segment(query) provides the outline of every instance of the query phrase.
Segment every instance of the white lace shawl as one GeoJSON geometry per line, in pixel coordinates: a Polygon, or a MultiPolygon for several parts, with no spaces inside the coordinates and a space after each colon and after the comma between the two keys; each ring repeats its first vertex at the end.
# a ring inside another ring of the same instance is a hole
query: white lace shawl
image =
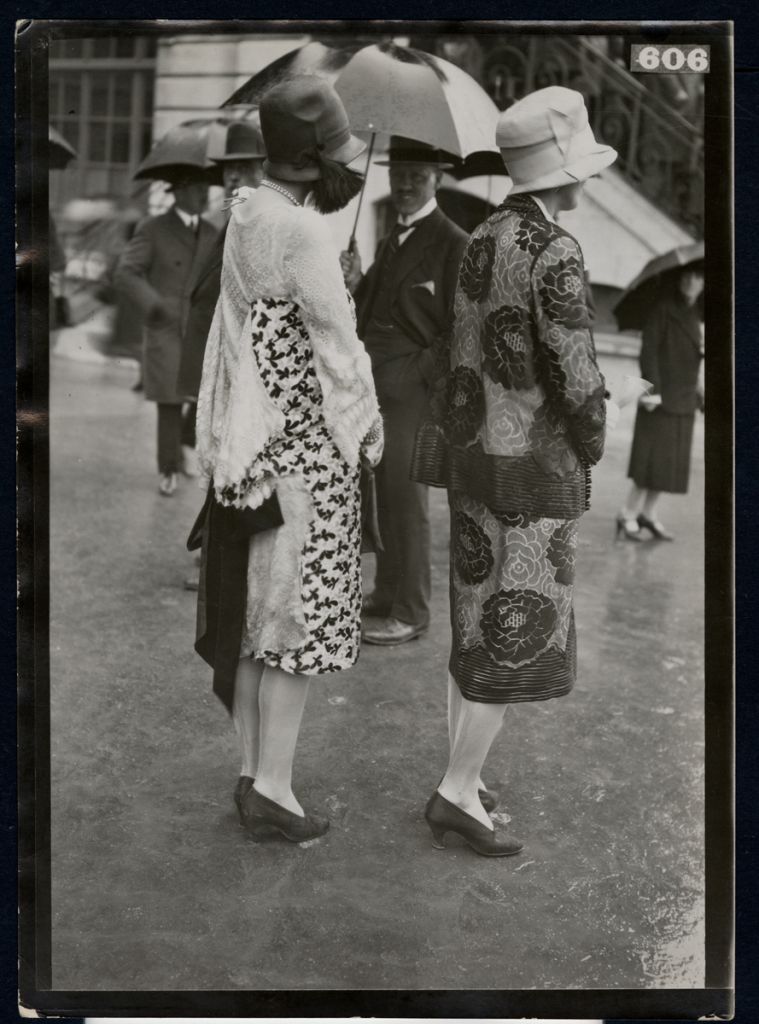
{"type": "MultiPolygon", "coordinates": [[[[340,269],[338,255],[325,219],[315,211],[293,206],[245,188],[238,191],[225,242],[221,291],[208,337],[197,407],[197,451],[204,472],[213,479],[218,499],[229,485],[239,487],[243,479],[255,477],[255,463],[266,447],[282,433],[285,418],[264,389],[251,341],[250,306],[258,298],[286,299],[296,304],[311,339],[315,368],[323,396],[323,417],[339,451],[348,464],[357,465],[360,449],[371,429],[370,462],[378,462],[382,449],[381,423],[368,354],[356,334],[355,321],[340,269]]],[[[247,494],[246,505],[256,508],[271,491],[273,481],[256,483],[247,494]]]]}

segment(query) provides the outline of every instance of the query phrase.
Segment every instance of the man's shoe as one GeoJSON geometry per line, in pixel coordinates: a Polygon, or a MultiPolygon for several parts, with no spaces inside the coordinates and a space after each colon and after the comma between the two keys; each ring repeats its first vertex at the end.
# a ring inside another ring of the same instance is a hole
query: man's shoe
{"type": "Polygon", "coordinates": [[[368,625],[362,628],[362,639],[368,643],[372,644],[390,646],[402,644],[418,637],[429,628],[425,625],[417,625],[406,623],[391,617],[379,621],[377,624],[368,625]]]}
{"type": "Polygon", "coordinates": [[[166,473],[160,475],[159,484],[159,491],[162,496],[168,497],[173,495],[176,490],[177,484],[177,478],[175,473],[166,473]]]}
{"type": "Polygon", "coordinates": [[[373,593],[366,595],[363,599],[361,609],[362,615],[366,616],[384,618],[387,616],[389,608],[388,605],[378,600],[373,593]]]}

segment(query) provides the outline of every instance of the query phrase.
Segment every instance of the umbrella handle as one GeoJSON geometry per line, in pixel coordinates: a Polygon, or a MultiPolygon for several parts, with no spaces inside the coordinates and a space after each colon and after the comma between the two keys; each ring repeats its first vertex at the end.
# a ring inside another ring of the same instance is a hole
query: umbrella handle
{"type": "Polygon", "coordinates": [[[348,245],[348,250],[352,255],[356,250],[356,231],[368,175],[374,146],[376,137],[376,133],[372,133],[368,150],[366,168],[358,200],[358,204],[351,234],[348,245]]]}

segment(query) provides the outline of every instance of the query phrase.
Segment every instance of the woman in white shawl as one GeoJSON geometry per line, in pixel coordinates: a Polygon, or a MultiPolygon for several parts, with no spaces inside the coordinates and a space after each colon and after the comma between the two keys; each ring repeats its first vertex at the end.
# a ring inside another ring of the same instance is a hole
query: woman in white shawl
{"type": "Polygon", "coordinates": [[[360,638],[360,462],[377,463],[382,452],[382,430],[368,357],[355,332],[355,318],[324,213],[341,208],[356,194],[362,178],[346,167],[365,147],[351,133],[340,98],[328,83],[314,76],[297,76],[273,88],[262,100],[259,115],[268,158],[259,190],[238,189],[226,238],[220,297],[209,336],[198,403],[198,454],[213,483],[214,508],[259,509],[276,498],[284,523],[250,538],[240,653],[231,694],[220,694],[231,711],[242,749],[242,771],[234,795],[242,823],[255,839],[274,833],[296,843],[322,835],[329,826],[328,819],[304,811],[292,790],[292,764],[310,677],[351,667],[358,657],[360,638]]]}

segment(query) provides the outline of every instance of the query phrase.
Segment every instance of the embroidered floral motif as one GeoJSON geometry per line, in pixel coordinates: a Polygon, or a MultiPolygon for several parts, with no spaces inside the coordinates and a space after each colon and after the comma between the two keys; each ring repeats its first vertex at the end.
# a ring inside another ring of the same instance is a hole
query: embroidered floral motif
{"type": "Polygon", "coordinates": [[[486,235],[482,237],[475,237],[470,240],[464,253],[459,272],[459,284],[463,292],[473,301],[481,301],[487,297],[490,286],[495,255],[495,238],[491,235],[486,235]]]}
{"type": "MultiPolygon", "coordinates": [[[[549,403],[543,403],[536,411],[529,432],[529,442],[534,458],[544,472],[561,476],[569,475],[577,469],[578,459],[572,447],[566,441],[566,426],[562,419],[549,403]]],[[[561,372],[558,368],[554,372],[561,372]]]]}
{"type": "Polygon", "coordinates": [[[457,511],[455,515],[454,546],[454,563],[456,572],[466,584],[479,584],[487,578],[493,567],[493,555],[490,540],[482,527],[466,514],[457,511]]]}
{"type": "Polygon", "coordinates": [[[510,390],[526,389],[535,385],[528,357],[528,345],[530,341],[530,314],[526,309],[510,305],[504,305],[490,313],[483,322],[481,332],[481,343],[484,369],[493,380],[510,390]]]}
{"type": "Polygon", "coordinates": [[[524,529],[536,521],[539,517],[530,515],[529,513],[517,512],[494,512],[492,514],[497,521],[504,526],[520,529],[524,529]]]}
{"type": "Polygon", "coordinates": [[[577,531],[576,522],[569,521],[557,529],[553,534],[549,543],[546,554],[547,559],[556,570],[555,575],[556,582],[567,585],[573,583],[575,574],[575,562],[577,538],[577,531]]]}
{"type": "Polygon", "coordinates": [[[484,602],[481,625],[485,647],[495,661],[515,667],[525,664],[534,659],[546,649],[555,630],[557,621],[556,607],[549,598],[534,591],[510,589],[498,591],[484,602]]]}
{"type": "Polygon", "coordinates": [[[522,531],[512,533],[508,535],[508,556],[504,563],[504,570],[506,577],[514,586],[534,589],[540,586],[545,575],[545,563],[542,546],[536,530],[528,528],[522,531]]]}
{"type": "Polygon", "coordinates": [[[474,440],[481,422],[484,409],[484,398],[480,376],[469,367],[459,366],[450,374],[447,407],[448,416],[447,429],[448,440],[453,444],[464,445],[474,440]]]}
{"type": "Polygon", "coordinates": [[[515,242],[519,248],[526,252],[531,256],[537,255],[546,245],[550,240],[554,232],[552,226],[542,218],[540,221],[523,218],[520,222],[515,233],[515,242]]]}
{"type": "Polygon", "coordinates": [[[585,296],[585,284],[582,266],[574,256],[562,257],[543,271],[539,290],[543,309],[547,317],[555,324],[571,329],[583,329],[589,326],[585,296]]]}

